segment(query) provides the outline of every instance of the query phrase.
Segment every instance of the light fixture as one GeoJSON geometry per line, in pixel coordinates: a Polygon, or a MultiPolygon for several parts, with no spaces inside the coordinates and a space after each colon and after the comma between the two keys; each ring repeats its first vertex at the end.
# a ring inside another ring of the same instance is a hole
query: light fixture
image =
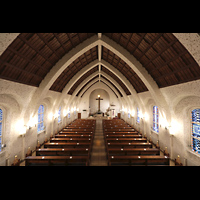
{"type": "Polygon", "coordinates": [[[100,98],[100,95],[98,95],[98,98],[100,98]]]}

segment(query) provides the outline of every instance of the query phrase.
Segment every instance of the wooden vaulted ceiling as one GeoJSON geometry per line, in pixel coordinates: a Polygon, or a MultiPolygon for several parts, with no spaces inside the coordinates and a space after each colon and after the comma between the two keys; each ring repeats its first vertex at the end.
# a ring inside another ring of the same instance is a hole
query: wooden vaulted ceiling
{"type": "Polygon", "coordinates": [[[38,87],[41,82],[54,65],[67,53],[73,48],[85,40],[89,38],[96,33],[21,33],[9,46],[0,57],[0,78],[6,79],[17,82],[38,87]]]}
{"type": "Polygon", "coordinates": [[[127,50],[145,67],[148,72],[156,82],[160,88],[182,83],[194,80],[200,79],[200,68],[199,66],[190,54],[185,48],[172,33],[105,33],[105,35],[119,44],[127,50]]]}
{"type": "MultiPolygon", "coordinates": [[[[91,37],[98,34],[96,33],[21,33],[9,46],[0,57],[0,78],[38,87],[43,79],[56,63],[67,53],[81,43],[91,37]]],[[[160,88],[195,80],[200,79],[200,68],[199,66],[190,54],[172,33],[103,33],[103,35],[111,39],[124,48],[138,60],[145,68],[155,81],[160,88]]],[[[74,75],[90,63],[98,58],[98,47],[97,45],[80,56],[63,71],[58,78],[52,85],[50,90],[61,92],[74,75]]],[[[103,46],[101,54],[101,58],[113,66],[126,77],[129,82],[135,89],[137,93],[148,91],[146,86],[132,68],[113,52],[103,46]]],[[[98,70],[98,66],[96,66],[81,77],[69,90],[68,94],[72,94],[84,79],[94,73],[98,70]]],[[[127,95],[131,94],[128,88],[123,84],[121,80],[105,67],[101,66],[101,70],[113,78],[122,88],[127,95]]],[[[101,78],[106,79],[103,75],[101,78]]],[[[122,96],[121,92],[118,93],[122,96]]],[[[79,91],[77,95],[81,92],[79,91]]]]}

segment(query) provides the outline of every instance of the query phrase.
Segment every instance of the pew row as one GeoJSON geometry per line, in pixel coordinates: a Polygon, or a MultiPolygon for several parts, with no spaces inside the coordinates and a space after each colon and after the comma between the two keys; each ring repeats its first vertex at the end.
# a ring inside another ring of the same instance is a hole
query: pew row
{"type": "Polygon", "coordinates": [[[28,166],[71,166],[88,166],[88,156],[30,156],[25,159],[25,165],[28,166]]]}
{"type": "Polygon", "coordinates": [[[25,162],[25,166],[88,166],[90,161],[91,153],[92,146],[95,128],[96,120],[76,120],[69,125],[71,126],[67,126],[50,138],[50,142],[46,142],[44,145],[44,148],[39,147],[36,151],[36,156],[30,156],[26,157],[25,162]]]}
{"type": "Polygon", "coordinates": [[[108,160],[109,166],[118,165],[139,166],[169,166],[169,157],[165,156],[142,156],[144,155],[138,156],[130,156],[125,155],[121,156],[109,156],[109,162],[108,160]]]}

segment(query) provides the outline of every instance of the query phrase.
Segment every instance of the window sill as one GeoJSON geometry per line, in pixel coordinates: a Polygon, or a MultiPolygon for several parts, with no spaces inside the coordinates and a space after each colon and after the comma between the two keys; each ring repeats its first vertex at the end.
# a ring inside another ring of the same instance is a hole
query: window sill
{"type": "Polygon", "coordinates": [[[6,150],[1,150],[0,154],[0,158],[4,156],[5,156],[6,152],[6,150]]]}
{"type": "Polygon", "coordinates": [[[151,129],[151,133],[153,133],[157,135],[159,134],[159,133],[151,129]]]}
{"type": "Polygon", "coordinates": [[[47,130],[43,130],[39,132],[38,131],[38,135],[46,131],[47,130]]]}
{"type": "Polygon", "coordinates": [[[196,153],[195,152],[191,150],[192,149],[188,147],[186,148],[187,152],[188,152],[200,158],[200,154],[196,153]]]}

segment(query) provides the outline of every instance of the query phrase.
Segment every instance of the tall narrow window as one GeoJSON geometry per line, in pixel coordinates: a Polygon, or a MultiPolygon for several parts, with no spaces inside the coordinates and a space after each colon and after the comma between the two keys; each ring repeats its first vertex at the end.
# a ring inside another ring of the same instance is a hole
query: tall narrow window
{"type": "Polygon", "coordinates": [[[44,129],[44,106],[42,105],[40,105],[38,111],[38,125],[37,132],[43,131],[44,129]]]}
{"type": "Polygon", "coordinates": [[[159,131],[159,111],[157,106],[154,106],[153,109],[153,131],[154,131],[158,133],[159,131]]]}
{"type": "Polygon", "coordinates": [[[61,122],[61,108],[60,106],[58,113],[58,123],[61,122]]]}
{"type": "Polygon", "coordinates": [[[3,112],[1,108],[0,111],[0,153],[2,149],[1,150],[2,144],[2,134],[3,126],[2,128],[3,124],[3,112]]]}
{"type": "Polygon", "coordinates": [[[137,108],[137,123],[140,123],[140,117],[139,108],[137,108]]]}
{"type": "Polygon", "coordinates": [[[197,153],[200,154],[200,109],[194,109],[192,112],[192,135],[191,139],[192,141],[191,140],[192,144],[192,150],[197,153]]]}

